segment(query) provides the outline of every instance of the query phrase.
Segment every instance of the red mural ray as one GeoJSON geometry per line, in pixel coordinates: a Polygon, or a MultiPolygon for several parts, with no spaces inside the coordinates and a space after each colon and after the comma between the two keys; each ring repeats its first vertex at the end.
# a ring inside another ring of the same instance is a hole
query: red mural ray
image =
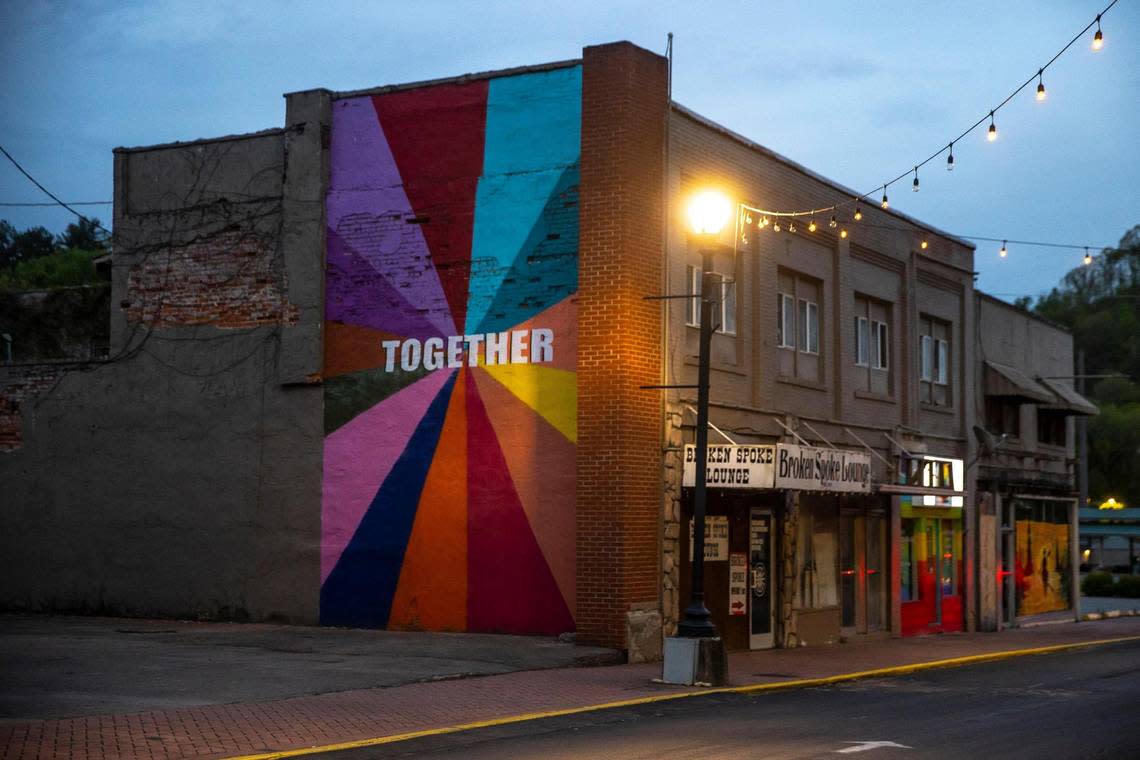
{"type": "Polygon", "coordinates": [[[461,331],[465,325],[477,185],[483,166],[488,81],[484,80],[464,84],[444,85],[373,96],[374,107],[404,184],[404,190],[421,224],[425,241],[456,325],[461,331]]]}
{"type": "Polygon", "coordinates": [[[574,621],[529,524],[486,409],[474,382],[467,382],[468,468],[468,631],[544,634],[553,635],[574,630],[574,621]]]}
{"type": "Polygon", "coordinates": [[[385,355],[381,345],[383,340],[401,340],[406,337],[369,327],[329,321],[325,322],[324,378],[328,379],[340,375],[383,366],[385,362],[385,355]]]}

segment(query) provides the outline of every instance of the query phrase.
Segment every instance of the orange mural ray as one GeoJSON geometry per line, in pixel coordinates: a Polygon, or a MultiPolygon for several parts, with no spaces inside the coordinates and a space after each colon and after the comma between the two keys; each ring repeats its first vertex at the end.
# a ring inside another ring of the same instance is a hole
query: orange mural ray
{"type": "Polygon", "coordinates": [[[349,373],[383,366],[385,361],[381,343],[385,340],[401,340],[402,336],[373,328],[356,325],[327,321],[325,325],[325,350],[323,375],[326,379],[349,373]]]}
{"type": "Polygon", "coordinates": [[[575,372],[577,357],[577,294],[574,293],[531,318],[514,326],[511,330],[530,330],[536,328],[547,328],[553,330],[555,337],[553,343],[553,361],[539,366],[575,372]]]}
{"type": "Polygon", "coordinates": [[[554,427],[480,367],[472,372],[479,394],[487,408],[495,411],[489,416],[516,490],[532,530],[569,610],[573,615],[576,608],[575,499],[576,477],[576,446],[554,427]]]}
{"type": "Polygon", "coordinates": [[[389,627],[463,631],[467,626],[467,458],[466,383],[470,381],[467,372],[461,369],[455,383],[438,445],[420,498],[412,531],[407,547],[389,619],[389,627]]]}

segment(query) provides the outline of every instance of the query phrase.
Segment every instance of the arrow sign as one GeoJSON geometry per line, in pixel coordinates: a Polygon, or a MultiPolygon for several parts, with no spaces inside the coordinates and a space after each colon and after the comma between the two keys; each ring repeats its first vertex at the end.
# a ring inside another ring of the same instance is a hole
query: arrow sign
{"type": "Polygon", "coordinates": [[[890,741],[862,741],[860,742],[846,742],[849,744],[855,745],[843,749],[835,750],[834,753],[844,754],[861,752],[874,749],[883,748],[894,748],[911,749],[911,747],[890,741]]]}

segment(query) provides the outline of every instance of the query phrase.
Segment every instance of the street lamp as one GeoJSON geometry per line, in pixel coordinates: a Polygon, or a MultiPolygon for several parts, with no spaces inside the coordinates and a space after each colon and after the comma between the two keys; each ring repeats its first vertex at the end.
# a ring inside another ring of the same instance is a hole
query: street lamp
{"type": "Polygon", "coordinates": [[[691,198],[688,211],[692,233],[699,242],[701,257],[700,329],[698,367],[698,387],[693,531],[690,600],[678,629],[679,636],[694,638],[716,637],[716,631],[704,601],[703,573],[704,563],[709,391],[713,307],[720,302],[722,294],[715,292],[717,284],[712,276],[714,247],[717,239],[732,214],[732,204],[724,195],[714,191],[705,191],[691,198]]]}

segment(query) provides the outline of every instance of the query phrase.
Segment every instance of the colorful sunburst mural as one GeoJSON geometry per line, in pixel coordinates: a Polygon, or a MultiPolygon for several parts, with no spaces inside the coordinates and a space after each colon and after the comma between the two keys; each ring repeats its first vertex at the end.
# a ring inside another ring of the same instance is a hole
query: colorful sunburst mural
{"type": "Polygon", "coordinates": [[[325,625],[551,634],[574,630],[575,578],[576,317],[581,69],[575,66],[490,79],[450,83],[333,100],[326,287],[325,425],[320,614],[325,625]]]}

